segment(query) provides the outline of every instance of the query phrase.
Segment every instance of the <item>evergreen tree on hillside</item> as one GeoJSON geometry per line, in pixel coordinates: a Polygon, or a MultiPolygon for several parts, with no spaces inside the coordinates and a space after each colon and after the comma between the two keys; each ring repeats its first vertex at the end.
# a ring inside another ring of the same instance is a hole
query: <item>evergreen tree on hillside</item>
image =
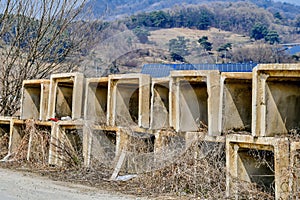
{"type": "Polygon", "coordinates": [[[264,38],[268,33],[268,28],[262,24],[258,23],[256,24],[255,24],[251,30],[250,35],[250,37],[256,40],[259,40],[264,38]]]}
{"type": "Polygon", "coordinates": [[[279,35],[276,31],[272,30],[273,31],[268,31],[267,35],[264,37],[265,41],[269,42],[271,44],[279,43],[280,41],[279,35]]]}
{"type": "Polygon", "coordinates": [[[189,41],[189,39],[185,39],[185,37],[183,36],[178,36],[176,37],[178,38],[169,40],[169,44],[168,42],[169,48],[169,52],[171,52],[172,57],[174,61],[178,60],[183,62],[184,60],[184,56],[188,55],[189,54],[187,46],[187,44],[189,41]]]}
{"type": "Polygon", "coordinates": [[[198,43],[207,51],[211,51],[212,49],[212,43],[208,41],[208,37],[206,36],[201,37],[198,41],[198,43]]]}

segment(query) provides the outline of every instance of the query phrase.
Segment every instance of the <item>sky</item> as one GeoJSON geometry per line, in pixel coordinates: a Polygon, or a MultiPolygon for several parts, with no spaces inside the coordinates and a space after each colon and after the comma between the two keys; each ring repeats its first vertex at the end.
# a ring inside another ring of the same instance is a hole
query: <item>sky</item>
{"type": "Polygon", "coordinates": [[[285,2],[294,4],[299,5],[300,5],[300,0],[274,0],[276,1],[285,2]]]}

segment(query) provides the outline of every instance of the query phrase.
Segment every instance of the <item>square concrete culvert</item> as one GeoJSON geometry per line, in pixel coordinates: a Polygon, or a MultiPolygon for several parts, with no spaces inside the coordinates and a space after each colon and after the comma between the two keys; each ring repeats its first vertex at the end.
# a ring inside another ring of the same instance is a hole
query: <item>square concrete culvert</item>
{"type": "Polygon", "coordinates": [[[49,158],[49,165],[66,166],[75,166],[84,164],[84,151],[83,146],[87,147],[89,145],[83,143],[84,139],[83,130],[83,124],[82,120],[77,120],[73,121],[61,121],[53,123],[53,127],[51,133],[51,138],[49,158]]]}
{"type": "Polygon", "coordinates": [[[60,74],[52,74],[50,78],[50,92],[49,97],[48,114],[48,118],[56,118],[60,119],[63,117],[69,117],[73,120],[82,118],[83,116],[84,87],[85,82],[84,75],[80,73],[64,73],[60,74]]]}
{"type": "Polygon", "coordinates": [[[225,133],[240,131],[247,131],[250,135],[251,133],[252,106],[252,73],[224,72],[221,75],[220,98],[219,117],[219,128],[220,132],[225,133]]]}
{"type": "Polygon", "coordinates": [[[157,130],[170,127],[169,126],[169,78],[152,78],[151,85],[151,102],[150,123],[150,129],[157,130]]]}
{"type": "Polygon", "coordinates": [[[26,127],[25,120],[13,119],[11,122],[10,134],[9,147],[9,153],[10,155],[14,155],[22,153],[22,158],[27,157],[28,148],[29,138],[29,134],[30,133],[26,132],[26,127]]]}
{"type": "Polygon", "coordinates": [[[108,96],[108,126],[136,126],[144,128],[149,128],[150,106],[150,76],[143,74],[120,74],[116,75],[109,75],[108,96]]]}
{"type": "Polygon", "coordinates": [[[13,159],[25,159],[28,161],[34,161],[38,162],[42,164],[48,164],[49,151],[51,135],[52,122],[39,121],[31,120],[26,120],[12,119],[10,126],[9,154],[11,155],[13,159]]]}
{"type": "Polygon", "coordinates": [[[137,129],[136,130],[125,128],[119,128],[119,135],[120,139],[119,144],[119,155],[117,155],[116,160],[120,159],[121,154],[125,152],[125,157],[121,168],[120,169],[120,173],[131,174],[137,174],[147,172],[153,170],[154,154],[155,135],[151,133],[137,129]]]}
{"type": "Polygon", "coordinates": [[[92,122],[99,125],[105,125],[107,122],[107,114],[108,84],[108,77],[102,77],[100,78],[90,78],[86,79],[86,91],[84,107],[84,119],[92,122]]]}
{"type": "MultiPolygon", "coordinates": [[[[226,136],[226,168],[227,172],[226,179],[226,193],[228,197],[236,199],[244,199],[246,195],[242,193],[251,189],[246,187],[246,183],[250,183],[255,184],[264,191],[269,193],[276,199],[288,199],[289,193],[289,140],[286,138],[262,137],[256,138],[257,137],[242,135],[232,134],[226,136]]],[[[246,198],[251,198],[248,193],[246,198]]]]}
{"type": "Polygon", "coordinates": [[[23,83],[22,87],[21,108],[21,113],[20,118],[23,119],[28,119],[47,120],[48,105],[50,80],[39,79],[37,80],[24,80],[23,83]]]}
{"type": "Polygon", "coordinates": [[[191,71],[185,70],[187,71],[171,71],[170,78],[170,104],[169,108],[170,116],[170,126],[174,128],[177,132],[196,131],[207,129],[209,135],[220,135],[218,128],[219,103],[220,97],[220,73],[216,70],[203,70],[191,71]]]}
{"type": "Polygon", "coordinates": [[[111,167],[117,155],[119,155],[120,151],[119,147],[120,139],[119,129],[116,127],[111,127],[95,125],[85,125],[83,129],[84,133],[83,142],[84,155],[84,160],[85,166],[91,166],[96,165],[100,163],[105,165],[111,167]]]}
{"type": "Polygon", "coordinates": [[[300,86],[300,64],[261,64],[253,69],[253,83],[252,128],[252,132],[253,136],[267,136],[284,135],[293,132],[300,130],[300,86]]]}
{"type": "Polygon", "coordinates": [[[30,136],[28,145],[28,149],[27,160],[30,161],[42,164],[48,164],[49,152],[50,151],[51,133],[53,122],[47,121],[32,121],[31,123],[27,121],[27,128],[30,132],[30,136]]]}
{"type": "Polygon", "coordinates": [[[4,157],[8,155],[9,147],[10,134],[11,122],[12,118],[10,117],[0,117],[0,160],[4,158],[4,157]]]}

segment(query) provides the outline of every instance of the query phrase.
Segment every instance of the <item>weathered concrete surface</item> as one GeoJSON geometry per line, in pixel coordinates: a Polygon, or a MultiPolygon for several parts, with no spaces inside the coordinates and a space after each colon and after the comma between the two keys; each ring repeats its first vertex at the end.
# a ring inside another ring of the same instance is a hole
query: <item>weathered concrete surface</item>
{"type": "Polygon", "coordinates": [[[253,69],[253,78],[252,123],[252,136],[269,136],[282,135],[286,134],[293,129],[300,129],[300,111],[299,113],[300,105],[300,64],[261,64],[253,69]]]}
{"type": "Polygon", "coordinates": [[[169,126],[169,78],[153,78],[151,82],[151,102],[150,123],[150,129],[159,130],[157,129],[168,128],[169,126]]]}
{"type": "Polygon", "coordinates": [[[30,119],[47,120],[48,103],[49,95],[49,90],[50,80],[40,79],[36,80],[25,80],[23,81],[22,90],[20,117],[22,119],[30,119]]]}
{"type": "Polygon", "coordinates": [[[275,199],[288,199],[289,195],[289,161],[289,142],[288,138],[258,137],[258,138],[248,135],[242,135],[234,134],[226,136],[226,167],[227,171],[226,180],[226,191],[228,196],[235,195],[237,200],[239,195],[239,187],[234,180],[237,179],[248,182],[253,182],[265,187],[270,191],[272,191],[273,186],[275,189],[274,193],[275,199]]]}
{"type": "Polygon", "coordinates": [[[225,132],[231,130],[242,130],[251,131],[252,103],[252,73],[221,73],[221,77],[220,96],[219,121],[219,128],[220,132],[225,132]]]}
{"type": "Polygon", "coordinates": [[[86,79],[86,91],[84,107],[84,119],[90,121],[94,122],[96,124],[102,125],[106,124],[107,120],[107,114],[108,84],[108,77],[102,77],[100,78],[92,78],[86,79]]]}
{"type": "Polygon", "coordinates": [[[55,74],[51,75],[50,80],[50,92],[49,96],[48,115],[48,119],[56,117],[57,118],[65,117],[70,116],[73,120],[82,118],[83,116],[84,87],[85,82],[83,74],[79,73],[63,73],[61,74],[55,74]]]}
{"type": "Polygon", "coordinates": [[[94,188],[81,185],[63,182],[57,181],[52,181],[45,177],[40,177],[34,174],[28,173],[23,173],[0,168],[0,175],[1,179],[0,184],[0,198],[3,200],[54,200],[64,200],[68,199],[77,200],[118,200],[125,200],[144,199],[128,195],[118,194],[101,190],[94,188]]]}
{"type": "Polygon", "coordinates": [[[108,104],[108,125],[113,126],[137,126],[145,128],[149,128],[150,116],[150,76],[143,74],[120,74],[118,75],[109,75],[108,104]]]}
{"type": "Polygon", "coordinates": [[[206,70],[191,71],[185,70],[187,71],[172,71],[170,75],[171,80],[170,81],[170,110],[169,108],[170,116],[170,126],[174,127],[175,131],[197,131],[201,128],[205,128],[208,127],[208,135],[220,135],[218,128],[218,122],[220,87],[220,75],[219,71],[215,70],[211,70],[205,71],[206,70]]]}
{"type": "Polygon", "coordinates": [[[291,195],[291,199],[295,199],[299,198],[300,194],[300,142],[298,141],[292,141],[290,145],[290,166],[291,170],[289,186],[290,186],[291,195]]]}

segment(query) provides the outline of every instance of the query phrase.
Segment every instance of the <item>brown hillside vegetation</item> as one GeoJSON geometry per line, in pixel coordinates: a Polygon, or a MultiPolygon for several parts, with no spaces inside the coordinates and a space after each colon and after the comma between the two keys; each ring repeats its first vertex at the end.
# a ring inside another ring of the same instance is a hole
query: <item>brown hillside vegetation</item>
{"type": "Polygon", "coordinates": [[[264,63],[279,62],[293,62],[282,52],[277,52],[281,47],[277,45],[270,45],[261,41],[255,41],[247,36],[226,31],[211,27],[207,30],[201,30],[185,28],[180,28],[158,29],[149,31],[148,43],[141,43],[131,30],[121,30],[107,38],[107,39],[94,45],[94,47],[89,55],[84,60],[82,65],[87,76],[95,76],[95,70],[97,76],[103,76],[112,73],[123,73],[140,72],[143,65],[150,63],[182,63],[172,59],[169,47],[169,41],[182,36],[187,42],[187,47],[188,55],[184,56],[185,63],[219,63],[242,62],[260,62],[264,63]],[[208,36],[208,41],[212,43],[212,51],[207,51],[199,44],[198,39],[204,36],[208,36]],[[217,51],[220,46],[231,43],[231,48],[226,51],[217,51]]]}

